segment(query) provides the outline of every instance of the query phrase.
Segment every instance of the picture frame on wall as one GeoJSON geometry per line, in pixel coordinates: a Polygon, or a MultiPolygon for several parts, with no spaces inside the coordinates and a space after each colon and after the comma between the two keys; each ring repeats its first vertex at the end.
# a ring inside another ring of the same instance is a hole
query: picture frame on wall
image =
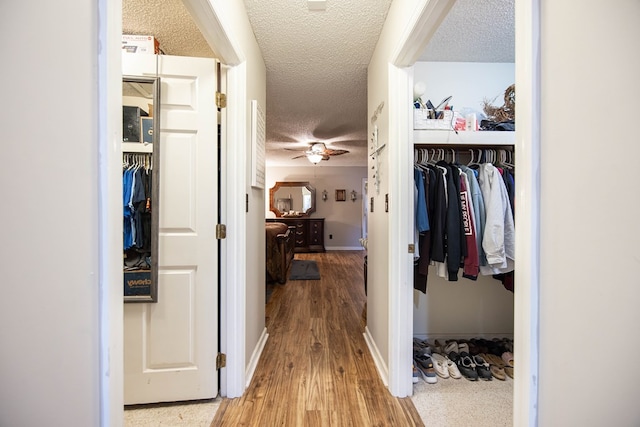
{"type": "Polygon", "coordinates": [[[335,200],[338,201],[346,201],[346,190],[344,189],[337,189],[335,192],[335,200]]]}

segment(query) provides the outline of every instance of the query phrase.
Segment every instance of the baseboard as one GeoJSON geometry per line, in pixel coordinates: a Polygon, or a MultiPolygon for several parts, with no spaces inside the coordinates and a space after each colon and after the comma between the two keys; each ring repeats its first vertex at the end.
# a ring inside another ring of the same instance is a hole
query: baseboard
{"type": "Polygon", "coordinates": [[[336,247],[329,246],[325,246],[325,250],[330,251],[361,251],[365,249],[361,246],[334,246],[336,247]]]}
{"type": "Polygon", "coordinates": [[[248,388],[251,381],[261,355],[263,351],[267,341],[269,335],[268,335],[266,327],[265,327],[257,344],[252,355],[246,370],[245,377],[246,381],[245,388],[248,388]]]}
{"type": "Polygon", "coordinates": [[[363,335],[372,356],[374,363],[385,386],[388,387],[388,376],[389,378],[388,368],[385,363],[369,331],[368,327],[365,327],[365,332],[363,335]]]}

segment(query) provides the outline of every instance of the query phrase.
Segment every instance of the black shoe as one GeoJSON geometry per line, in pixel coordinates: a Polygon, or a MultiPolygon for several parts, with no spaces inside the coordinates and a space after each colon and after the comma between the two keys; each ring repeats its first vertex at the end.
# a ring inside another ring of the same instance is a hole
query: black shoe
{"type": "Polygon", "coordinates": [[[476,366],[476,371],[479,378],[487,381],[492,380],[492,376],[489,363],[480,355],[476,355],[471,357],[476,366]]]}
{"type": "Polygon", "coordinates": [[[466,352],[461,352],[459,356],[458,367],[461,372],[468,380],[473,381],[478,381],[478,373],[476,369],[476,366],[471,356],[466,352]]]}
{"type": "Polygon", "coordinates": [[[467,379],[471,381],[478,381],[478,375],[475,364],[467,352],[463,352],[459,354],[454,352],[450,352],[448,356],[457,366],[461,374],[467,379]]]}

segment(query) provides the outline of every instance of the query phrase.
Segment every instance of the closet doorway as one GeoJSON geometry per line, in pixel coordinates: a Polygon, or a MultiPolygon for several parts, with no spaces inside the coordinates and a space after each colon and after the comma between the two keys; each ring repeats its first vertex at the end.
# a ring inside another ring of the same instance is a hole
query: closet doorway
{"type": "MultiPolygon", "coordinates": [[[[535,423],[537,398],[537,385],[529,380],[537,377],[538,350],[536,336],[538,321],[538,235],[539,213],[537,201],[539,197],[539,185],[536,172],[539,168],[539,135],[534,121],[539,103],[538,70],[535,54],[539,31],[537,1],[516,3],[516,46],[518,61],[516,65],[516,86],[519,90],[515,145],[516,166],[518,170],[516,210],[516,251],[518,255],[515,272],[514,333],[515,351],[518,355],[518,374],[514,383],[514,425],[525,425],[535,423]]],[[[406,89],[413,87],[412,67],[418,58],[416,46],[425,46],[427,38],[422,29],[430,26],[428,13],[417,18],[393,61],[394,67],[390,67],[390,105],[405,105],[412,102],[412,94],[406,89]]],[[[390,336],[394,336],[410,345],[412,328],[403,312],[412,302],[411,294],[407,294],[389,306],[390,336]]],[[[400,376],[409,368],[401,354],[392,354],[391,368],[390,377],[400,376]]],[[[407,243],[399,239],[390,251],[392,255],[391,265],[404,265],[405,261],[403,253],[407,243]]],[[[412,135],[400,130],[399,149],[413,159],[412,135]]],[[[413,170],[408,160],[401,158],[394,165],[396,170],[413,170]]],[[[412,123],[409,113],[399,112],[392,119],[401,123],[412,123]]],[[[407,191],[399,202],[404,206],[413,206],[412,196],[407,191]]],[[[399,384],[398,389],[392,393],[405,393],[410,384],[392,381],[399,384]]],[[[411,231],[401,224],[397,232],[401,235],[410,235],[411,231]]],[[[436,7],[441,2],[437,1],[428,5],[436,7]]],[[[402,287],[396,286],[396,291],[402,293],[402,287]]]]}

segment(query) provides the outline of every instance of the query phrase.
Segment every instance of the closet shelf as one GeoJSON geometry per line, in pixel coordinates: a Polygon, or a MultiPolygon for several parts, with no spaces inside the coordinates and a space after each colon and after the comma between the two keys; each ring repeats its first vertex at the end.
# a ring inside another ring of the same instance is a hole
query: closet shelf
{"type": "Polygon", "coordinates": [[[122,153],[153,153],[153,144],[147,144],[135,142],[122,142],[122,153]]]}
{"type": "Polygon", "coordinates": [[[414,140],[414,145],[427,144],[465,145],[515,145],[515,132],[511,131],[479,131],[475,132],[459,131],[456,135],[455,131],[449,130],[413,130],[414,140]]]}

